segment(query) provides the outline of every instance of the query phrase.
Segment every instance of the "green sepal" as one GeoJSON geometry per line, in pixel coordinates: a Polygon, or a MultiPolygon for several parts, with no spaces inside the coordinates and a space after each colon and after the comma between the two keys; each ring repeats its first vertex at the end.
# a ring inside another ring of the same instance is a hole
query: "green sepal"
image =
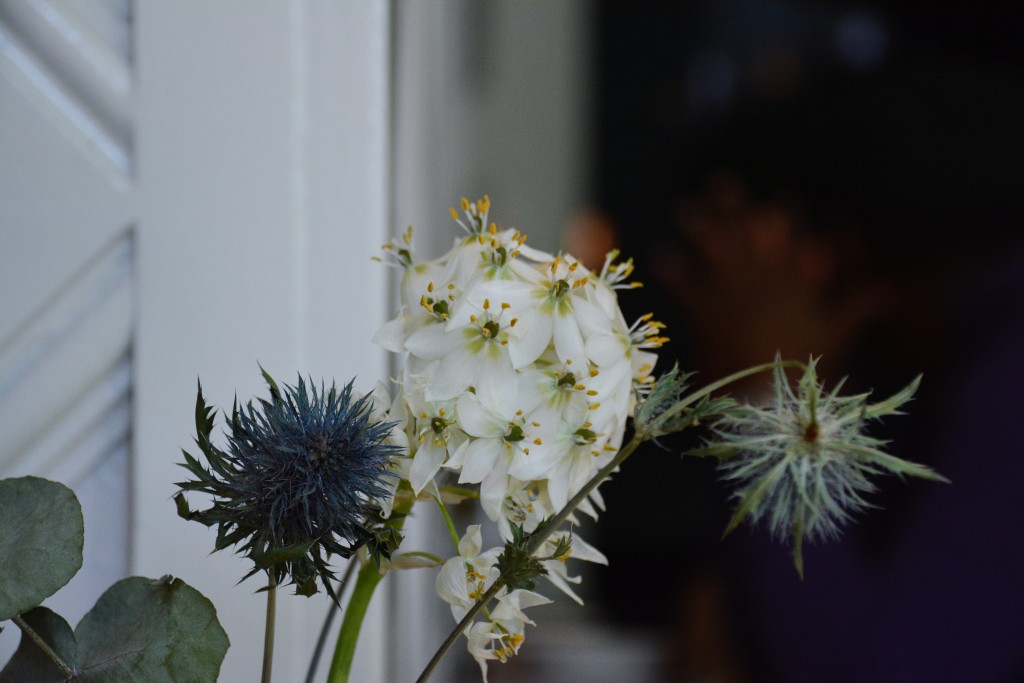
{"type": "Polygon", "coordinates": [[[530,535],[525,532],[522,526],[515,524],[511,524],[512,539],[507,541],[504,548],[497,561],[501,581],[511,589],[520,589],[535,590],[538,577],[548,574],[546,570],[539,559],[529,554],[527,547],[530,535]]]}
{"type": "Polygon", "coordinates": [[[316,576],[315,574],[310,576],[299,584],[296,584],[294,592],[298,595],[309,597],[315,595],[318,591],[316,576]]]}
{"type": "Polygon", "coordinates": [[[179,492],[174,497],[177,513],[182,518],[188,520],[193,520],[193,513],[188,504],[183,493],[179,492]]]}
{"type": "Polygon", "coordinates": [[[214,424],[214,417],[215,409],[206,404],[202,391],[201,381],[197,379],[197,396],[195,412],[195,421],[197,433],[196,442],[199,447],[209,459],[211,455],[212,446],[210,441],[210,437],[214,424]]]}
{"type": "Polygon", "coordinates": [[[259,368],[263,377],[266,382],[271,393],[271,396],[274,401],[280,400],[282,394],[276,382],[268,372],[258,363],[259,368]]]}
{"type": "Polygon", "coordinates": [[[283,563],[300,561],[309,550],[320,539],[315,538],[305,542],[277,548],[272,548],[263,552],[253,554],[253,559],[257,570],[267,569],[283,563]]]}
{"type": "Polygon", "coordinates": [[[671,433],[667,431],[665,423],[673,417],[667,413],[681,398],[688,387],[687,381],[694,373],[680,373],[678,363],[670,370],[659,377],[647,397],[637,408],[634,420],[637,432],[653,438],[671,433]]]}

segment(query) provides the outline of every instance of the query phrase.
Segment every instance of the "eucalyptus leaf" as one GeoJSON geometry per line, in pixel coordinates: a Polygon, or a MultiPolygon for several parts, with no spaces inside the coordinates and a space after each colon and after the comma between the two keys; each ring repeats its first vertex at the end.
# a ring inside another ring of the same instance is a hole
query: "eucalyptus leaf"
{"type": "MultiPolygon", "coordinates": [[[[49,658],[28,636],[23,633],[19,646],[12,658],[0,672],[0,683],[64,683],[66,678],[60,667],[49,658]]],[[[71,628],[61,616],[44,607],[38,607],[23,614],[22,618],[35,633],[43,639],[69,667],[76,657],[76,641],[71,628]]]]}
{"type": "Polygon", "coordinates": [[[0,518],[3,522],[0,532],[0,622],[36,607],[70,581],[81,567],[84,529],[81,507],[73,491],[62,484],[37,477],[20,477],[0,480],[0,518]]]}
{"type": "MultiPolygon", "coordinates": [[[[167,577],[157,580],[134,576],[116,583],[105,592],[72,633],[63,619],[42,607],[25,615],[25,619],[75,673],[76,683],[199,683],[216,681],[229,644],[211,602],[200,593],[180,580],[167,577]]],[[[27,636],[23,635],[18,651],[0,674],[0,683],[21,683],[25,681],[61,682],[66,679],[27,636]]]]}

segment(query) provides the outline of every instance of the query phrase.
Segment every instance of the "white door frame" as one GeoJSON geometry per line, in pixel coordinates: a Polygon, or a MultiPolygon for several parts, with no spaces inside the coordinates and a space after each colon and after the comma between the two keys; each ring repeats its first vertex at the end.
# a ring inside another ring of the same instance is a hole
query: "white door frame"
{"type": "MultiPolygon", "coordinates": [[[[387,373],[384,354],[370,340],[387,315],[385,271],[371,260],[388,234],[390,31],[389,2],[320,2],[313,0],[273,2],[179,0],[136,4],[138,223],[138,315],[135,350],[132,572],[152,576],[176,574],[212,599],[231,642],[220,680],[230,683],[258,680],[265,604],[257,577],[235,586],[248,567],[228,551],[209,556],[215,533],[176,517],[173,482],[184,479],[180,449],[191,450],[197,377],[210,403],[229,410],[235,394],[242,401],[265,392],[258,363],[279,380],[293,383],[298,373],[343,384],[355,376],[357,389],[368,390],[387,373]]],[[[325,599],[294,597],[286,592],[280,597],[274,680],[301,681],[327,604],[325,599]]],[[[362,639],[353,680],[384,681],[384,596],[379,597],[362,639]]]]}

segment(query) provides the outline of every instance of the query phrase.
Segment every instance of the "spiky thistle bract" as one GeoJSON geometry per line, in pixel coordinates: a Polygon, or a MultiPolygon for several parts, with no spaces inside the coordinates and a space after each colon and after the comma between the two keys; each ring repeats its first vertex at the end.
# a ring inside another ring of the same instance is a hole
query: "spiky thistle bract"
{"type": "Polygon", "coordinates": [[[219,448],[211,442],[215,410],[206,404],[200,383],[196,405],[196,443],[208,462],[208,468],[184,450],[184,466],[196,479],[175,484],[182,490],[175,496],[180,516],[217,528],[215,551],[237,545],[237,552],[253,559],[254,567],[242,579],[266,570],[274,584],[292,583],[299,594],[311,595],[317,592],[317,577],[336,601],[332,585],[334,575],[328,564],[332,556],[347,558],[367,543],[375,553],[387,552],[387,543],[380,542],[381,518],[379,503],[388,493],[387,478],[392,477],[391,458],[400,454],[400,447],[386,442],[395,423],[375,420],[371,415],[371,395],[354,398],[351,381],[341,389],[318,387],[299,378],[297,384],[280,386],[263,370],[271,395],[240,407],[236,399],[228,425],[226,448],[219,448]],[[213,496],[211,508],[191,511],[182,492],[199,491],[213,496]]]}
{"type": "Polygon", "coordinates": [[[803,574],[802,540],[823,540],[836,537],[842,525],[869,505],[866,497],[877,489],[871,478],[887,473],[947,481],[930,468],[889,455],[881,450],[887,443],[865,433],[870,422],[888,415],[901,414],[900,408],[914,396],[920,377],[889,399],[874,403],[868,402],[869,394],[841,396],[842,381],[827,393],[815,374],[816,359],[811,359],[794,389],[780,362],[774,369],[774,401],[766,407],[738,406],[726,411],[715,427],[715,440],[698,454],[719,456],[725,481],[737,486],[733,494],[738,504],[724,533],[729,533],[747,518],[754,523],[764,522],[777,539],[791,538],[797,572],[803,574]]]}

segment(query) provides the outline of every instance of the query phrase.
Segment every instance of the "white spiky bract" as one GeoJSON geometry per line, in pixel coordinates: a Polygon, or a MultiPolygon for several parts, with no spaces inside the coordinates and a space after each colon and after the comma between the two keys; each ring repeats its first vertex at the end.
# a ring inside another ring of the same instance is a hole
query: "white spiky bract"
{"type": "Polygon", "coordinates": [[[811,358],[794,389],[778,359],[774,371],[774,400],[770,405],[737,407],[724,413],[715,430],[715,443],[706,451],[724,458],[721,466],[725,480],[735,485],[737,507],[726,530],[727,534],[747,518],[754,523],[764,523],[778,540],[792,540],[794,561],[799,574],[803,573],[802,540],[823,540],[837,536],[843,524],[869,505],[865,497],[877,489],[871,478],[884,472],[946,481],[929,468],[888,455],[881,450],[887,443],[867,434],[865,429],[877,418],[901,413],[900,408],[912,398],[920,378],[887,400],[871,403],[868,394],[841,396],[842,381],[830,392],[826,392],[816,375],[816,360],[811,358]]]}

